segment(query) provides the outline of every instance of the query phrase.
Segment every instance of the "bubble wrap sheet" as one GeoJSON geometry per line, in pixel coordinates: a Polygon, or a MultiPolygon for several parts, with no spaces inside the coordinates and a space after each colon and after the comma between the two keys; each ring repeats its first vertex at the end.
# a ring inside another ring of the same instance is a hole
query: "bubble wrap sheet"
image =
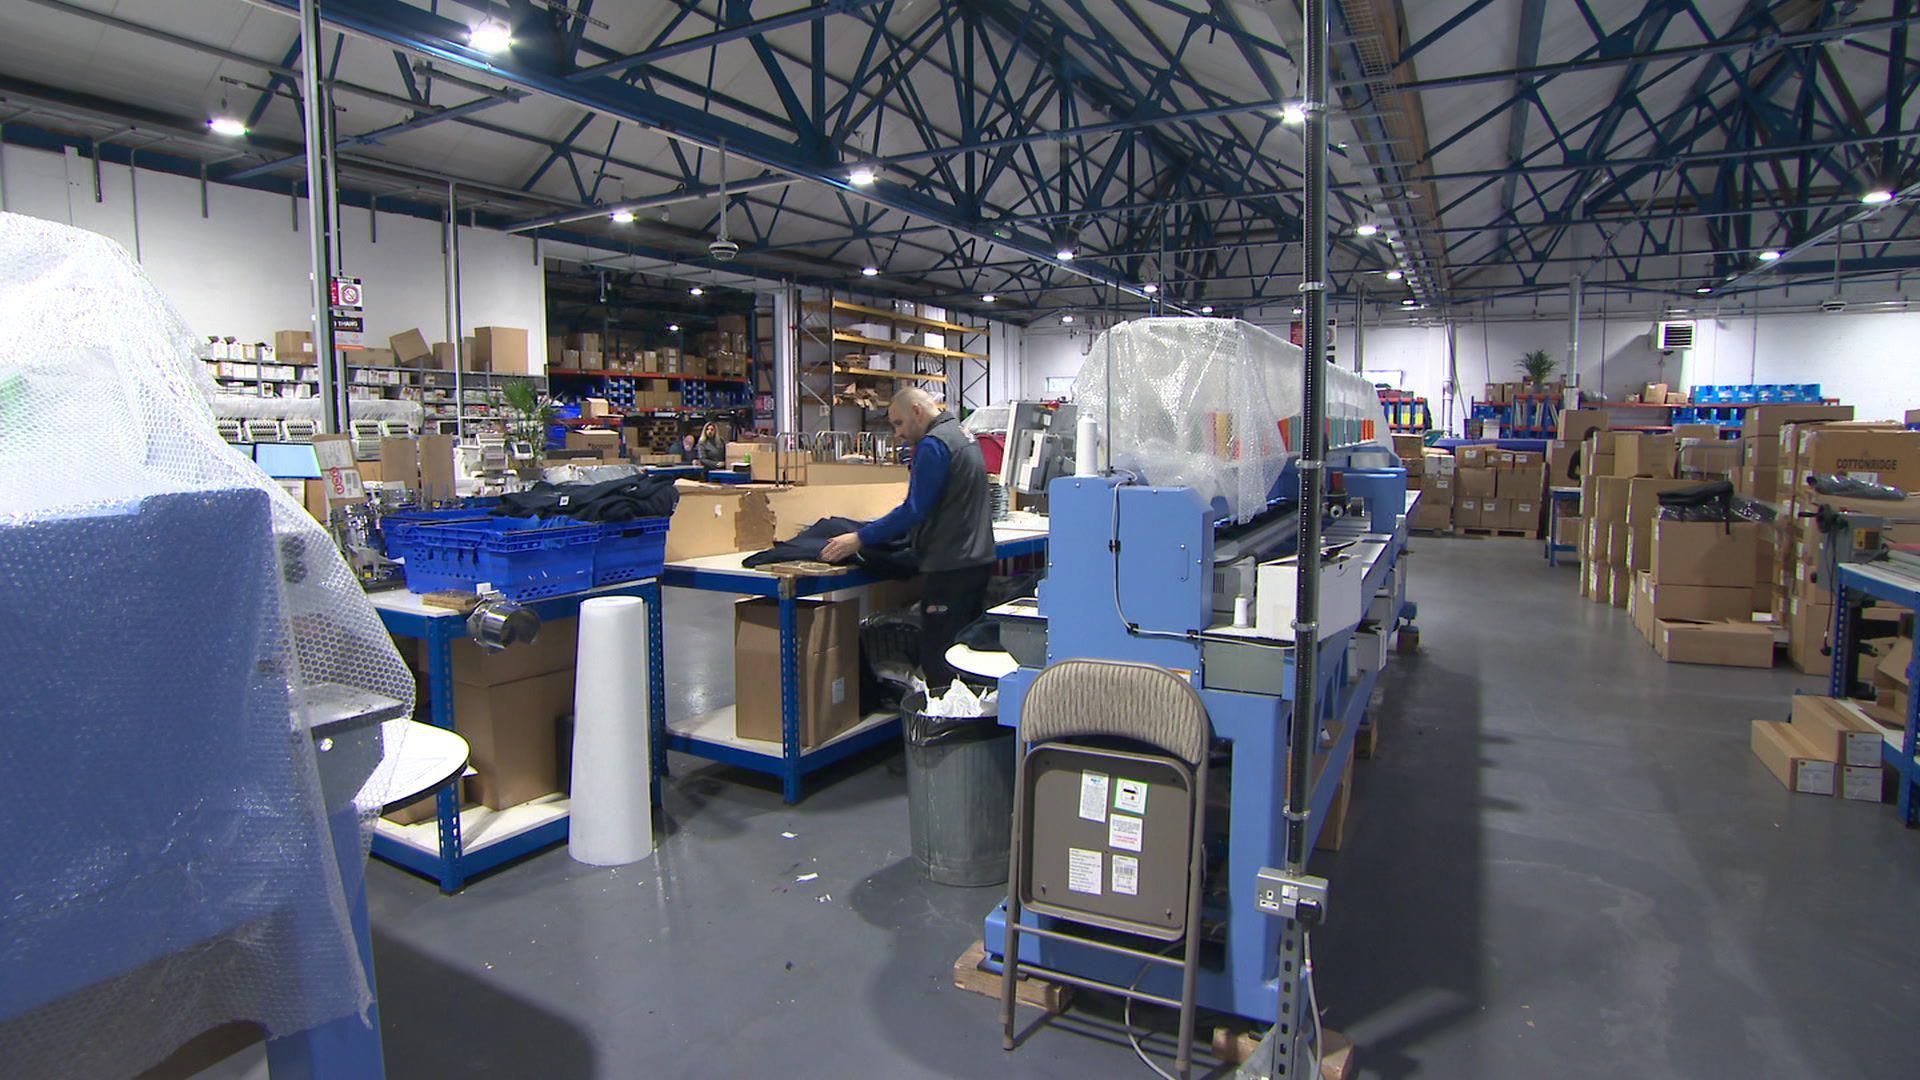
{"type": "Polygon", "coordinates": [[[122,249],[94,233],[0,213],[0,661],[8,689],[0,708],[0,1076],[137,1074],[195,1034],[232,1019],[256,1020],[277,1036],[366,1012],[372,997],[356,953],[338,860],[360,860],[383,792],[379,725],[335,737],[322,755],[293,702],[339,689],[397,704],[413,702],[412,679],[330,538],[275,483],[216,436],[207,380],[185,325],[122,249]]]}
{"type": "MultiPolygon", "coordinates": [[[[1082,414],[1098,419],[1115,467],[1156,485],[1192,487],[1210,499],[1222,498],[1235,519],[1245,522],[1264,510],[1275,483],[1299,451],[1302,349],[1245,321],[1209,318],[1161,317],[1125,321],[1104,332],[1094,343],[1075,380],[1075,398],[1082,414]],[[1109,423],[1109,369],[1114,386],[1109,423]]],[[[1337,447],[1371,442],[1387,449],[1387,429],[1376,391],[1366,379],[1328,363],[1326,401],[1337,447]]]]}

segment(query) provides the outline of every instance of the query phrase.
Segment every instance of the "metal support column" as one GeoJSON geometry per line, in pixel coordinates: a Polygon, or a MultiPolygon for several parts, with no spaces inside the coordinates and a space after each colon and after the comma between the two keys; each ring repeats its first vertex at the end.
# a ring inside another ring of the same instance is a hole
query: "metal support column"
{"type": "Polygon", "coordinates": [[[318,0],[301,0],[301,76],[304,107],[308,218],[311,253],[311,290],[314,353],[318,370],[322,430],[327,433],[341,433],[346,415],[345,384],[334,342],[330,306],[334,223],[328,213],[334,197],[328,189],[331,116],[323,105],[325,99],[320,80],[321,37],[318,0]]]}
{"type": "Polygon", "coordinates": [[[1365,278],[1361,277],[1359,285],[1359,296],[1356,305],[1356,313],[1354,333],[1354,372],[1364,374],[1364,328],[1365,306],[1365,278]]]}
{"type": "Polygon", "coordinates": [[[1583,295],[1582,277],[1576,273],[1569,281],[1569,301],[1566,382],[1569,387],[1577,387],[1579,383],[1579,353],[1581,310],[1583,295]]]}
{"type": "Polygon", "coordinates": [[[454,357],[454,410],[456,439],[464,435],[465,402],[464,397],[464,369],[465,365],[459,248],[456,185],[449,181],[447,192],[447,241],[445,245],[449,323],[448,334],[454,357]]]}
{"type": "Polygon", "coordinates": [[[775,290],[773,309],[774,369],[773,383],[775,432],[800,432],[798,402],[798,375],[796,369],[797,328],[796,323],[796,299],[792,285],[783,283],[775,290]]]}

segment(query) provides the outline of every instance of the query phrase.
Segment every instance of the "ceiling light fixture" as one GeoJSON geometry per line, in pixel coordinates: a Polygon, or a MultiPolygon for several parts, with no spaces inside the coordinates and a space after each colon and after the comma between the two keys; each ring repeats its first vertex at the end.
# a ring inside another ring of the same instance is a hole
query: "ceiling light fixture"
{"type": "Polygon", "coordinates": [[[496,54],[507,50],[513,45],[510,26],[498,20],[488,20],[471,27],[468,33],[469,45],[476,51],[488,54],[496,54]]]}
{"type": "Polygon", "coordinates": [[[1142,286],[1143,292],[1148,295],[1155,295],[1159,290],[1159,286],[1154,283],[1148,283],[1142,286]]]}
{"type": "Polygon", "coordinates": [[[689,295],[696,297],[704,296],[704,289],[699,286],[694,286],[689,289],[689,295]]]}
{"type": "Polygon", "coordinates": [[[668,331],[674,333],[678,333],[681,329],[680,325],[676,323],[668,325],[668,331]]]}
{"type": "Polygon", "coordinates": [[[1303,314],[1303,309],[1299,307],[1295,307],[1291,309],[1291,314],[1294,316],[1299,316],[1303,314]]]}
{"type": "Polygon", "coordinates": [[[1364,223],[1359,225],[1355,229],[1356,235],[1363,237],[1370,237],[1376,235],[1379,230],[1377,225],[1372,223],[1364,223]]]}
{"type": "Polygon", "coordinates": [[[873,266],[867,266],[862,268],[861,273],[864,277],[873,277],[878,276],[880,272],[878,268],[873,266]]]}
{"type": "Polygon", "coordinates": [[[1401,300],[1401,305],[1405,307],[1412,307],[1416,306],[1417,302],[1414,298],[1406,298],[1401,300]]]}
{"type": "Polygon", "coordinates": [[[1289,102],[1284,104],[1280,112],[1280,119],[1288,125],[1297,126],[1304,124],[1306,119],[1306,112],[1303,104],[1299,102],[1289,102]]]}
{"type": "Polygon", "coordinates": [[[997,295],[992,293],[982,294],[980,299],[984,303],[993,304],[997,299],[997,295]]]}
{"type": "Polygon", "coordinates": [[[213,134],[225,137],[240,137],[246,135],[249,129],[244,122],[230,115],[223,114],[209,119],[208,126],[213,134]]]}
{"type": "Polygon", "coordinates": [[[1063,247],[1056,251],[1056,258],[1060,261],[1071,261],[1075,256],[1075,251],[1070,247],[1063,247]]]}
{"type": "Polygon", "coordinates": [[[877,179],[877,173],[871,166],[855,166],[849,173],[849,183],[856,187],[867,187],[873,185],[877,179]]]}
{"type": "Polygon", "coordinates": [[[1390,269],[1385,274],[1385,279],[1389,281],[1398,281],[1403,279],[1404,275],[1399,269],[1390,269]]]}
{"type": "Polygon", "coordinates": [[[1071,324],[1075,321],[1075,317],[1071,314],[1065,314],[1061,316],[1061,322],[1064,324],[1071,324]]]}
{"type": "Polygon", "coordinates": [[[636,220],[636,216],[633,210],[624,208],[611,213],[611,220],[617,224],[631,224],[636,220]]]}
{"type": "Polygon", "coordinates": [[[1709,294],[1713,291],[1711,285],[1700,285],[1694,291],[1698,294],[1709,294]]]}
{"type": "Polygon", "coordinates": [[[1771,262],[1776,261],[1782,257],[1782,252],[1776,249],[1769,249],[1759,253],[1758,257],[1761,262],[1771,262]]]}
{"type": "Polygon", "coordinates": [[[1890,190],[1883,188],[1876,188],[1862,195],[1860,201],[1867,205],[1881,205],[1892,201],[1894,196],[1890,190]]]}
{"type": "Polygon", "coordinates": [[[1200,310],[1203,315],[1211,315],[1215,310],[1213,306],[1209,305],[1205,305],[1200,310]]]}

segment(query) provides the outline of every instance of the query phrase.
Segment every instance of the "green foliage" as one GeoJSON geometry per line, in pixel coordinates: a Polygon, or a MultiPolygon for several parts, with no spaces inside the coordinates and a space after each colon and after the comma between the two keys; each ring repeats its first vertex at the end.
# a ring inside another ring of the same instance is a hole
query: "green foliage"
{"type": "Polygon", "coordinates": [[[1526,381],[1535,385],[1543,385],[1557,367],[1557,361],[1545,349],[1538,349],[1525,353],[1515,365],[1525,376],[1526,381]]]}
{"type": "Polygon", "coordinates": [[[507,382],[502,391],[504,402],[513,415],[509,423],[510,434],[515,438],[526,440],[533,446],[536,460],[544,456],[547,429],[557,417],[557,411],[551,400],[542,395],[530,380],[513,379],[507,382]]]}

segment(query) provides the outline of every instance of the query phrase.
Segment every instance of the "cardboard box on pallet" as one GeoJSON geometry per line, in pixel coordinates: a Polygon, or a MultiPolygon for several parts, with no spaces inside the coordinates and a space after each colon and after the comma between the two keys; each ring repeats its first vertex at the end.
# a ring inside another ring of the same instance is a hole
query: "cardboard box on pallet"
{"type": "Polygon", "coordinates": [[[1510,467],[1496,471],[1496,496],[1505,499],[1528,499],[1537,503],[1545,491],[1545,470],[1543,464],[1516,464],[1510,467]]]}
{"type": "Polygon", "coordinates": [[[1455,489],[1461,497],[1472,497],[1478,499],[1498,497],[1498,473],[1491,468],[1477,467],[1463,467],[1454,474],[1455,489]]]}
{"type": "Polygon", "coordinates": [[[1508,501],[1499,499],[1483,497],[1480,501],[1478,523],[1473,527],[1484,530],[1507,529],[1506,520],[1508,501]]]}
{"type": "Polygon", "coordinates": [[[1456,449],[1455,456],[1458,470],[1490,468],[1489,459],[1490,447],[1476,444],[1461,446],[1456,449]]]}
{"type": "Polygon", "coordinates": [[[1668,478],[1675,477],[1677,451],[1673,438],[1663,434],[1636,432],[1615,432],[1614,437],[1615,466],[1612,473],[1618,476],[1668,478]]]}
{"type": "Polygon", "coordinates": [[[1444,532],[1453,528],[1454,510],[1452,502],[1445,498],[1435,497],[1438,493],[1430,491],[1425,493],[1416,505],[1409,521],[1409,528],[1427,531],[1444,532]]]}
{"type": "Polygon", "coordinates": [[[1836,762],[1821,757],[1819,748],[1809,742],[1787,722],[1756,720],[1751,722],[1750,750],[1790,792],[1830,796],[1836,791],[1836,762]]]}

